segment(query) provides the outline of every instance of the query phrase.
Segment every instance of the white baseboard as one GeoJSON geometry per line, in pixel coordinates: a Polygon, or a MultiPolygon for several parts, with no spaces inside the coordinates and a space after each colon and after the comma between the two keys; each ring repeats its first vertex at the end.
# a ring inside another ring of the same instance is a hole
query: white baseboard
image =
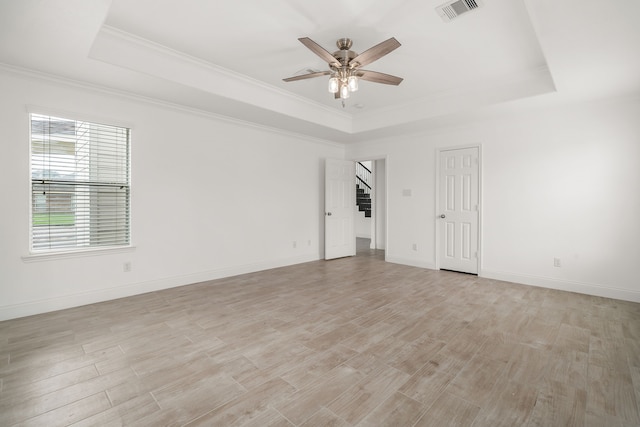
{"type": "Polygon", "coordinates": [[[71,294],[18,304],[0,306],[0,321],[44,313],[106,301],[181,286],[254,272],[319,260],[320,254],[316,254],[243,265],[178,276],[169,277],[92,291],[71,294]]]}
{"type": "Polygon", "coordinates": [[[536,276],[505,272],[486,270],[482,270],[480,276],[486,278],[504,281],[559,290],[584,294],[634,302],[640,302],[640,291],[602,286],[603,285],[562,280],[540,276],[536,276]]]}
{"type": "MultiPolygon", "coordinates": [[[[265,270],[319,260],[321,255],[317,254],[243,265],[136,283],[105,289],[66,295],[18,304],[0,306],[0,321],[65,309],[90,304],[191,284],[265,270]]],[[[554,289],[640,303],[640,291],[608,287],[594,284],[559,280],[551,278],[488,270],[481,270],[480,277],[554,289]]],[[[434,263],[386,255],[387,262],[429,269],[435,269],[434,263]]]]}
{"type": "Polygon", "coordinates": [[[392,263],[400,264],[405,265],[422,268],[429,269],[436,269],[435,263],[421,261],[410,259],[398,257],[391,255],[386,254],[385,261],[392,263]]]}
{"type": "MultiPolygon", "coordinates": [[[[640,291],[610,287],[596,284],[562,280],[545,277],[506,272],[487,270],[483,269],[478,276],[481,277],[498,280],[521,284],[541,287],[614,299],[640,303],[640,291]]],[[[428,269],[436,269],[435,263],[417,261],[415,260],[387,255],[385,260],[388,262],[428,269]]]]}

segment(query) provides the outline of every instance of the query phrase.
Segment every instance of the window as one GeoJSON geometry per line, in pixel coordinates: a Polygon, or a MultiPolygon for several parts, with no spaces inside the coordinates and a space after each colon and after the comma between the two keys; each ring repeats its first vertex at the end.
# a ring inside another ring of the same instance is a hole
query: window
{"type": "Polygon", "coordinates": [[[119,246],[128,246],[130,242],[130,129],[69,119],[36,114],[31,114],[31,190],[32,194],[31,225],[31,252],[60,251],[119,246]]]}

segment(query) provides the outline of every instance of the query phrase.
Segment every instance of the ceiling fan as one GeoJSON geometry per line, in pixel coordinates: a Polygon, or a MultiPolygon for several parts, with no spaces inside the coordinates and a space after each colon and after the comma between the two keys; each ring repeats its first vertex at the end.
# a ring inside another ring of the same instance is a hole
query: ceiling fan
{"type": "Polygon", "coordinates": [[[304,37],[297,40],[329,64],[329,70],[309,73],[282,79],[286,82],[301,80],[323,76],[330,75],[328,90],[338,99],[345,99],[349,97],[350,93],[358,90],[358,79],[391,85],[399,85],[403,79],[399,77],[374,71],[364,70],[360,68],[386,55],[402,45],[393,37],[359,54],[350,50],[353,41],[348,38],[341,38],[337,40],[336,45],[340,49],[332,54],[308,37],[304,37]]]}

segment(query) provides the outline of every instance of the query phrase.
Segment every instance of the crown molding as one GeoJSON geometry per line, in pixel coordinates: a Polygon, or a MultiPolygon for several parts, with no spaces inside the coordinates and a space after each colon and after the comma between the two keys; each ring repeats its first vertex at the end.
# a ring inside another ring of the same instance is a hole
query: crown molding
{"type": "Polygon", "coordinates": [[[288,97],[297,101],[342,117],[351,118],[352,114],[337,111],[325,105],[268,84],[256,79],[190,55],[184,53],[160,44],[105,24],[100,31],[113,37],[117,37],[130,43],[139,45],[162,53],[171,56],[180,61],[184,61],[193,64],[197,66],[206,68],[225,77],[235,79],[249,85],[254,85],[278,95],[288,97]]]}
{"type": "Polygon", "coordinates": [[[115,28],[105,25],[98,33],[89,54],[89,58],[173,82],[199,90],[265,109],[347,133],[352,133],[352,115],[336,110],[324,105],[238,73],[115,28]]]}
{"type": "Polygon", "coordinates": [[[551,93],[557,91],[549,70],[546,64],[533,69],[492,80],[469,85],[461,86],[433,93],[428,96],[409,101],[405,103],[363,113],[357,116],[354,123],[354,133],[358,133],[446,116],[501,103],[543,94],[551,93]]]}
{"type": "MultiPolygon", "coordinates": [[[[142,95],[109,87],[69,78],[0,62],[0,72],[24,78],[28,78],[47,82],[118,98],[153,106],[198,116],[204,118],[228,123],[247,128],[251,128],[296,138],[312,143],[337,148],[344,148],[344,144],[337,142],[279,128],[256,123],[216,113],[142,95]]],[[[38,106],[37,108],[50,110],[45,106],[38,106]]],[[[131,124],[127,127],[135,127],[135,124],[131,124]]]]}

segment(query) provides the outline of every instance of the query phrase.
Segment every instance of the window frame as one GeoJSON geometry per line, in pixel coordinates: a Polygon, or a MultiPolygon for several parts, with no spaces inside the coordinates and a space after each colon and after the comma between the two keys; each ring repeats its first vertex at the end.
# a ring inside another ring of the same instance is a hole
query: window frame
{"type": "Polygon", "coordinates": [[[28,132],[28,171],[27,189],[28,201],[28,253],[20,258],[25,262],[73,257],[90,256],[109,253],[122,253],[134,251],[132,227],[133,222],[132,201],[133,197],[132,184],[132,155],[133,125],[117,120],[97,117],[79,113],[37,107],[27,106],[26,113],[28,132]],[[127,150],[127,171],[128,179],[127,183],[129,194],[127,203],[128,217],[128,243],[119,245],[98,245],[72,246],[44,249],[34,249],[34,221],[33,180],[33,142],[32,125],[34,114],[78,122],[84,122],[95,125],[107,126],[126,129],[128,133],[127,150]]]}

